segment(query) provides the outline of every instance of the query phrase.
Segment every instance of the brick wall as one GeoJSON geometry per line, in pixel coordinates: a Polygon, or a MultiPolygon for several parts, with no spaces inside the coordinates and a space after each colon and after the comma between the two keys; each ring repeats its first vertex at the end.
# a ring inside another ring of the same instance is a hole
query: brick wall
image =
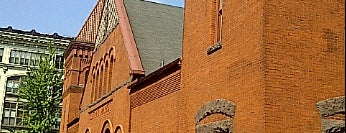
{"type": "MultiPolygon", "coordinates": [[[[104,99],[98,101],[96,100],[109,92],[100,87],[96,87],[97,91],[92,87],[93,76],[89,75],[81,107],[83,111],[80,115],[79,132],[83,132],[90,128],[92,132],[100,132],[105,121],[110,120],[112,131],[119,125],[127,132],[196,132],[196,116],[203,113],[204,109],[216,109],[220,106],[217,101],[223,101],[230,104],[234,112],[221,115],[202,116],[199,124],[206,124],[231,119],[233,123],[232,131],[237,132],[321,132],[321,118],[315,103],[323,100],[344,95],[345,79],[344,48],[344,1],[306,1],[292,0],[276,1],[266,0],[262,1],[224,0],[222,7],[222,48],[209,55],[207,53],[207,49],[214,45],[215,31],[214,23],[215,21],[214,4],[213,0],[186,0],[185,5],[183,56],[181,71],[177,71],[131,93],[129,89],[123,86],[104,99]],[[99,93],[96,99],[92,98],[95,92],[99,93]],[[87,106],[96,101],[95,105],[89,107],[87,106]]],[[[110,49],[114,49],[115,62],[112,75],[104,76],[106,86],[115,87],[129,79],[129,64],[120,29],[116,28],[103,45],[94,53],[91,65],[91,73],[99,70],[96,66],[102,66],[110,49]]],[[[214,113],[221,113],[215,110],[214,113]]]]}
{"type": "Polygon", "coordinates": [[[89,76],[88,76],[86,88],[83,97],[83,101],[82,101],[79,125],[80,125],[79,132],[84,132],[89,129],[93,132],[101,132],[103,124],[109,119],[110,123],[112,132],[117,125],[121,125],[126,132],[129,128],[130,109],[129,90],[127,88],[127,84],[130,77],[129,61],[126,49],[124,45],[123,37],[121,33],[120,27],[118,25],[114,30],[107,38],[103,44],[98,47],[97,51],[93,53],[89,76]],[[93,75],[99,70],[100,76],[99,82],[97,79],[93,79],[93,75]],[[113,57],[113,65],[111,68],[110,61],[113,57]],[[101,66],[103,66],[103,76],[101,76],[101,66]],[[109,69],[105,69],[107,61],[109,69]],[[96,81],[98,84],[96,87],[96,81]],[[99,84],[102,82],[102,85],[99,84]]]}
{"type": "Polygon", "coordinates": [[[79,116],[79,106],[81,99],[82,94],[85,84],[85,77],[87,74],[89,70],[90,61],[91,57],[91,53],[93,49],[93,44],[89,44],[80,42],[72,41],[66,51],[67,51],[64,56],[65,56],[65,79],[63,89],[63,93],[62,98],[63,98],[61,126],[60,127],[61,132],[67,132],[67,124],[71,122],[71,121],[79,116]]]}
{"type": "MultiPolygon", "coordinates": [[[[263,46],[263,1],[243,1],[241,0],[223,1],[223,13],[222,48],[208,56],[207,53],[207,48],[213,45],[213,39],[214,37],[212,27],[214,13],[212,12],[213,6],[212,0],[185,0],[185,7],[184,33],[183,52],[182,75],[182,93],[184,96],[185,106],[184,115],[185,119],[182,124],[186,127],[181,128],[181,132],[195,132],[195,125],[194,118],[198,110],[207,103],[216,99],[224,99],[236,103],[233,132],[264,132],[264,87],[263,56],[262,50],[263,46]]],[[[217,120],[223,120],[221,116],[217,120]]]]}
{"type": "Polygon", "coordinates": [[[90,73],[87,81],[86,90],[84,93],[82,108],[85,107],[104,95],[110,92],[113,88],[129,79],[130,78],[129,71],[130,71],[129,66],[127,53],[124,44],[121,32],[120,27],[117,27],[110,35],[106,41],[100,46],[94,54],[93,57],[90,69],[90,73]],[[98,80],[93,78],[96,77],[98,71],[101,75],[101,65],[105,73],[106,71],[105,67],[107,61],[109,69],[107,71],[104,76],[100,76],[100,80],[102,80],[103,85],[101,88],[100,82],[96,81],[98,80]],[[113,66],[111,66],[110,58],[113,58],[113,66]]]}
{"type": "Polygon", "coordinates": [[[144,104],[148,103],[157,99],[165,96],[180,90],[180,81],[181,75],[180,71],[177,73],[175,73],[166,78],[165,79],[158,82],[156,82],[148,87],[146,87],[135,93],[131,95],[131,99],[130,103],[131,105],[131,109],[135,108],[144,104]]]}
{"type": "Polygon", "coordinates": [[[321,132],[321,120],[316,105],[318,101],[345,95],[345,70],[345,58],[344,35],[345,21],[344,1],[335,0],[327,1],[310,1],[288,0],[282,1],[267,1],[265,7],[265,36],[266,79],[266,132],[321,132]]]}
{"type": "Polygon", "coordinates": [[[344,95],[344,76],[344,53],[344,1],[325,1],[321,2],[292,0],[278,1],[223,1],[222,48],[210,55],[205,54],[208,47],[212,46],[213,30],[213,1],[201,0],[186,0],[185,9],[182,78],[182,91],[186,102],[185,106],[186,110],[184,123],[187,132],[194,132],[193,117],[198,109],[209,101],[217,99],[224,99],[234,102],[236,106],[234,121],[234,132],[321,132],[321,121],[315,104],[319,101],[344,95]]]}
{"type": "Polygon", "coordinates": [[[131,127],[130,131],[133,132],[178,132],[180,119],[180,113],[182,112],[181,108],[181,104],[179,101],[181,95],[180,91],[180,82],[181,72],[177,71],[152,84],[147,86],[136,92],[132,93],[130,97],[131,105],[131,127]]]}
{"type": "Polygon", "coordinates": [[[129,95],[129,88],[128,90],[126,86],[124,86],[118,90],[111,95],[94,105],[89,108],[84,110],[80,113],[80,117],[79,124],[80,125],[79,132],[84,132],[88,129],[89,129],[93,132],[101,132],[102,129],[105,122],[109,122],[111,131],[115,130],[116,126],[120,126],[127,132],[129,128],[130,109],[130,105],[129,103],[130,99],[128,93],[129,95]]]}

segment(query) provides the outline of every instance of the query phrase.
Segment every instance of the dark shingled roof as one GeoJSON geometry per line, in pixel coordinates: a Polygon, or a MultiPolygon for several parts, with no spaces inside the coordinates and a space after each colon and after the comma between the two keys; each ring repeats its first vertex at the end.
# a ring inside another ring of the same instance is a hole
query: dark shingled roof
{"type": "Polygon", "coordinates": [[[140,56],[142,64],[146,74],[147,75],[165,65],[181,57],[182,46],[183,30],[183,17],[184,13],[183,8],[162,4],[140,0],[124,0],[125,7],[127,12],[130,23],[137,46],[140,56]]]}

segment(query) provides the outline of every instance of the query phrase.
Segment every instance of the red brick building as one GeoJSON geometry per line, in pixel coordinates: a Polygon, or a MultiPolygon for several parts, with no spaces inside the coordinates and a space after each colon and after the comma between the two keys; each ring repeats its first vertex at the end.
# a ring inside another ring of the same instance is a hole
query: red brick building
{"type": "Polygon", "coordinates": [[[345,132],[345,56],[344,38],[345,2],[336,0],[326,1],[275,0],[249,1],[207,0],[185,0],[185,9],[176,7],[138,0],[100,0],[95,7],[79,33],[75,41],[71,42],[65,53],[65,66],[66,70],[64,87],[61,132],[97,133],[156,132],[301,132],[345,132]]]}

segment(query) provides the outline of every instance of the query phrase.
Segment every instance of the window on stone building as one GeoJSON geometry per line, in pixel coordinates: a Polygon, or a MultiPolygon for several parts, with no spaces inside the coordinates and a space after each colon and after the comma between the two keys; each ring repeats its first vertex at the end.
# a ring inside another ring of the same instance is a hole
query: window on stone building
{"type": "Polygon", "coordinates": [[[15,56],[15,51],[11,50],[10,54],[10,58],[9,62],[12,63],[14,63],[14,58],[15,58],[14,54],[15,56]]]}
{"type": "Polygon", "coordinates": [[[31,53],[30,58],[29,64],[30,66],[34,66],[35,64],[36,54],[35,53],[31,53]]]}
{"type": "Polygon", "coordinates": [[[30,57],[27,57],[27,53],[29,52],[15,50],[11,50],[10,54],[10,58],[9,62],[11,63],[23,65],[27,65],[29,61],[28,62],[28,59],[26,63],[26,58],[28,58],[30,57]]]}
{"type": "Polygon", "coordinates": [[[14,77],[10,77],[7,79],[6,88],[6,93],[11,93],[15,94],[18,93],[18,89],[20,81],[20,78],[22,77],[18,76],[12,76],[14,77]]]}
{"type": "Polygon", "coordinates": [[[35,54],[35,60],[34,58],[35,62],[34,66],[39,66],[40,58],[40,54],[35,54]]]}
{"type": "Polygon", "coordinates": [[[29,65],[29,62],[31,54],[30,52],[26,52],[24,56],[25,60],[24,58],[24,65],[29,65]]]}
{"type": "Polygon", "coordinates": [[[25,51],[19,51],[20,57],[20,65],[24,65],[24,64],[26,53],[25,51]]]}
{"type": "Polygon", "coordinates": [[[4,106],[3,113],[2,126],[22,126],[22,121],[24,117],[24,115],[27,111],[24,110],[22,104],[15,102],[5,101],[4,106]]]}
{"type": "Polygon", "coordinates": [[[14,58],[14,62],[15,64],[19,64],[19,57],[20,55],[19,51],[15,51],[14,58]]]}
{"type": "Polygon", "coordinates": [[[64,59],[62,55],[57,55],[56,58],[56,63],[55,61],[56,65],[55,63],[56,67],[56,68],[61,69],[63,69],[64,65],[64,59]]]}
{"type": "MultiPolygon", "coordinates": [[[[41,53],[38,53],[25,51],[11,50],[10,54],[10,58],[9,62],[14,64],[27,65],[33,66],[37,66],[39,65],[41,53]]],[[[64,59],[62,55],[57,55],[56,58],[56,68],[61,69],[63,69],[64,61],[64,59]]]]}
{"type": "Polygon", "coordinates": [[[0,62],[2,62],[3,53],[4,49],[2,48],[0,48],[0,62]]]}

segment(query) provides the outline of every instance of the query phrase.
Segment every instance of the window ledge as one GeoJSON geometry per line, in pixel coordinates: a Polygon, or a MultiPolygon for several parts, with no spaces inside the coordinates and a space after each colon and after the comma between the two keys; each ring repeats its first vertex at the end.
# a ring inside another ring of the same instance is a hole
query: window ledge
{"type": "Polygon", "coordinates": [[[207,51],[207,55],[209,55],[213,53],[222,48],[222,44],[220,40],[219,42],[218,42],[213,45],[208,47],[207,51]]]}

